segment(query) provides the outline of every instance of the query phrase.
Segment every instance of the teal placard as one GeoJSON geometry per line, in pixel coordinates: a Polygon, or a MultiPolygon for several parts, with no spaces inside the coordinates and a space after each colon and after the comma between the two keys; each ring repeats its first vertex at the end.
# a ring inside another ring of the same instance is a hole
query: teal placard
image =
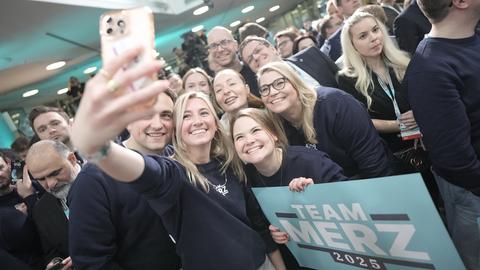
{"type": "Polygon", "coordinates": [[[312,185],[300,193],[289,191],[287,187],[253,188],[254,193],[271,224],[288,233],[290,240],[287,245],[302,266],[318,269],[353,270],[357,269],[392,270],[434,269],[441,270],[464,270],[465,268],[431,199],[419,173],[398,176],[312,185]]]}

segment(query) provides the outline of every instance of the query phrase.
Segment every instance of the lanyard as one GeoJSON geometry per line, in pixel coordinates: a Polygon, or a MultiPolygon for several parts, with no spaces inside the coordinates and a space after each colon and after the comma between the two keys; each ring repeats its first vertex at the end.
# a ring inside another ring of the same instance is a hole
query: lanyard
{"type": "Polygon", "coordinates": [[[386,83],[382,81],[378,75],[377,74],[377,79],[380,85],[386,94],[392,101],[394,108],[395,114],[398,120],[399,117],[400,119],[401,113],[398,104],[396,101],[395,96],[395,91],[390,75],[387,68],[387,76],[388,82],[387,80],[388,85],[384,84],[386,83]]]}

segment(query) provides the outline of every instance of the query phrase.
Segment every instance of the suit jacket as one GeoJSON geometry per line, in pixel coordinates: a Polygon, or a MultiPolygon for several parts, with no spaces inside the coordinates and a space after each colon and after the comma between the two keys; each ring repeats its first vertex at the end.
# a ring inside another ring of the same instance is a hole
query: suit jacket
{"type": "Polygon", "coordinates": [[[328,39],[327,39],[321,48],[321,51],[324,52],[328,51],[328,56],[329,56],[331,60],[336,61],[342,54],[341,37],[342,27],[341,27],[328,39]],[[327,48],[330,47],[329,49],[327,48]]]}
{"type": "Polygon", "coordinates": [[[412,55],[414,54],[417,47],[420,42],[424,37],[431,29],[431,24],[422,12],[416,2],[416,0],[412,0],[414,1],[398,16],[393,25],[394,33],[397,39],[398,44],[401,49],[408,52],[412,55]]]}
{"type": "Polygon", "coordinates": [[[307,49],[303,50],[285,60],[294,64],[301,69],[307,73],[318,82],[321,86],[337,88],[338,86],[336,79],[338,68],[332,60],[318,49],[319,48],[313,46],[307,49]]]}
{"type": "Polygon", "coordinates": [[[35,205],[33,211],[33,219],[37,227],[44,252],[44,257],[48,264],[54,257],[65,258],[69,256],[68,247],[68,220],[58,199],[48,192],[45,192],[35,205]]]}

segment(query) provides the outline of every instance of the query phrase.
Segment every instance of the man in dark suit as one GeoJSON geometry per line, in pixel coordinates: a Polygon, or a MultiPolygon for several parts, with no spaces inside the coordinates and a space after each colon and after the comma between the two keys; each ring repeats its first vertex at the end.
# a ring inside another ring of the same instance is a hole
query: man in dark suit
{"type": "Polygon", "coordinates": [[[276,61],[286,61],[298,74],[307,84],[314,88],[318,86],[337,87],[337,83],[335,77],[338,70],[337,66],[325,55],[315,47],[311,47],[301,51],[294,55],[288,58],[283,60],[273,45],[264,38],[249,36],[240,44],[239,52],[244,63],[248,64],[251,69],[256,72],[263,66],[268,63],[276,61]]]}
{"type": "MultiPolygon", "coordinates": [[[[31,175],[45,190],[33,207],[33,218],[39,234],[43,249],[46,261],[50,262],[47,269],[53,265],[54,258],[59,257],[63,259],[64,269],[68,269],[72,267],[72,263],[68,251],[68,218],[69,210],[67,204],[67,198],[71,185],[80,171],[80,166],[77,162],[75,154],[64,144],[58,141],[42,140],[32,145],[29,150],[25,161],[27,168],[31,175]]],[[[28,174],[24,174],[23,185],[30,180],[28,174]]]]}
{"type": "MultiPolygon", "coordinates": [[[[342,54],[341,40],[340,40],[342,28],[340,28],[328,39],[327,39],[321,48],[321,51],[330,57],[335,62],[342,54]]],[[[356,10],[362,6],[362,1],[358,0],[335,0],[334,2],[339,14],[343,16],[344,20],[348,19],[356,10]]]]}
{"type": "Polygon", "coordinates": [[[393,27],[394,33],[396,37],[399,48],[413,55],[419,43],[430,30],[431,28],[431,24],[422,12],[417,4],[417,0],[413,0],[409,6],[400,14],[394,22],[393,27]]]}

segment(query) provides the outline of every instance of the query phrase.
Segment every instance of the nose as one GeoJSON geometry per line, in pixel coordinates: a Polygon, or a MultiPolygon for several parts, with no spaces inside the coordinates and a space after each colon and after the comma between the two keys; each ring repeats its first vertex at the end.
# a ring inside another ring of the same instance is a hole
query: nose
{"type": "Polygon", "coordinates": [[[155,114],[151,120],[150,126],[153,128],[158,129],[162,129],[163,127],[163,123],[159,114],[155,114]]]}
{"type": "Polygon", "coordinates": [[[246,144],[248,145],[252,144],[255,140],[253,135],[249,134],[247,134],[246,137],[246,144]]]}
{"type": "Polygon", "coordinates": [[[48,177],[45,181],[46,181],[46,187],[48,190],[52,190],[55,189],[56,186],[58,182],[56,178],[52,177],[48,177]]]}

